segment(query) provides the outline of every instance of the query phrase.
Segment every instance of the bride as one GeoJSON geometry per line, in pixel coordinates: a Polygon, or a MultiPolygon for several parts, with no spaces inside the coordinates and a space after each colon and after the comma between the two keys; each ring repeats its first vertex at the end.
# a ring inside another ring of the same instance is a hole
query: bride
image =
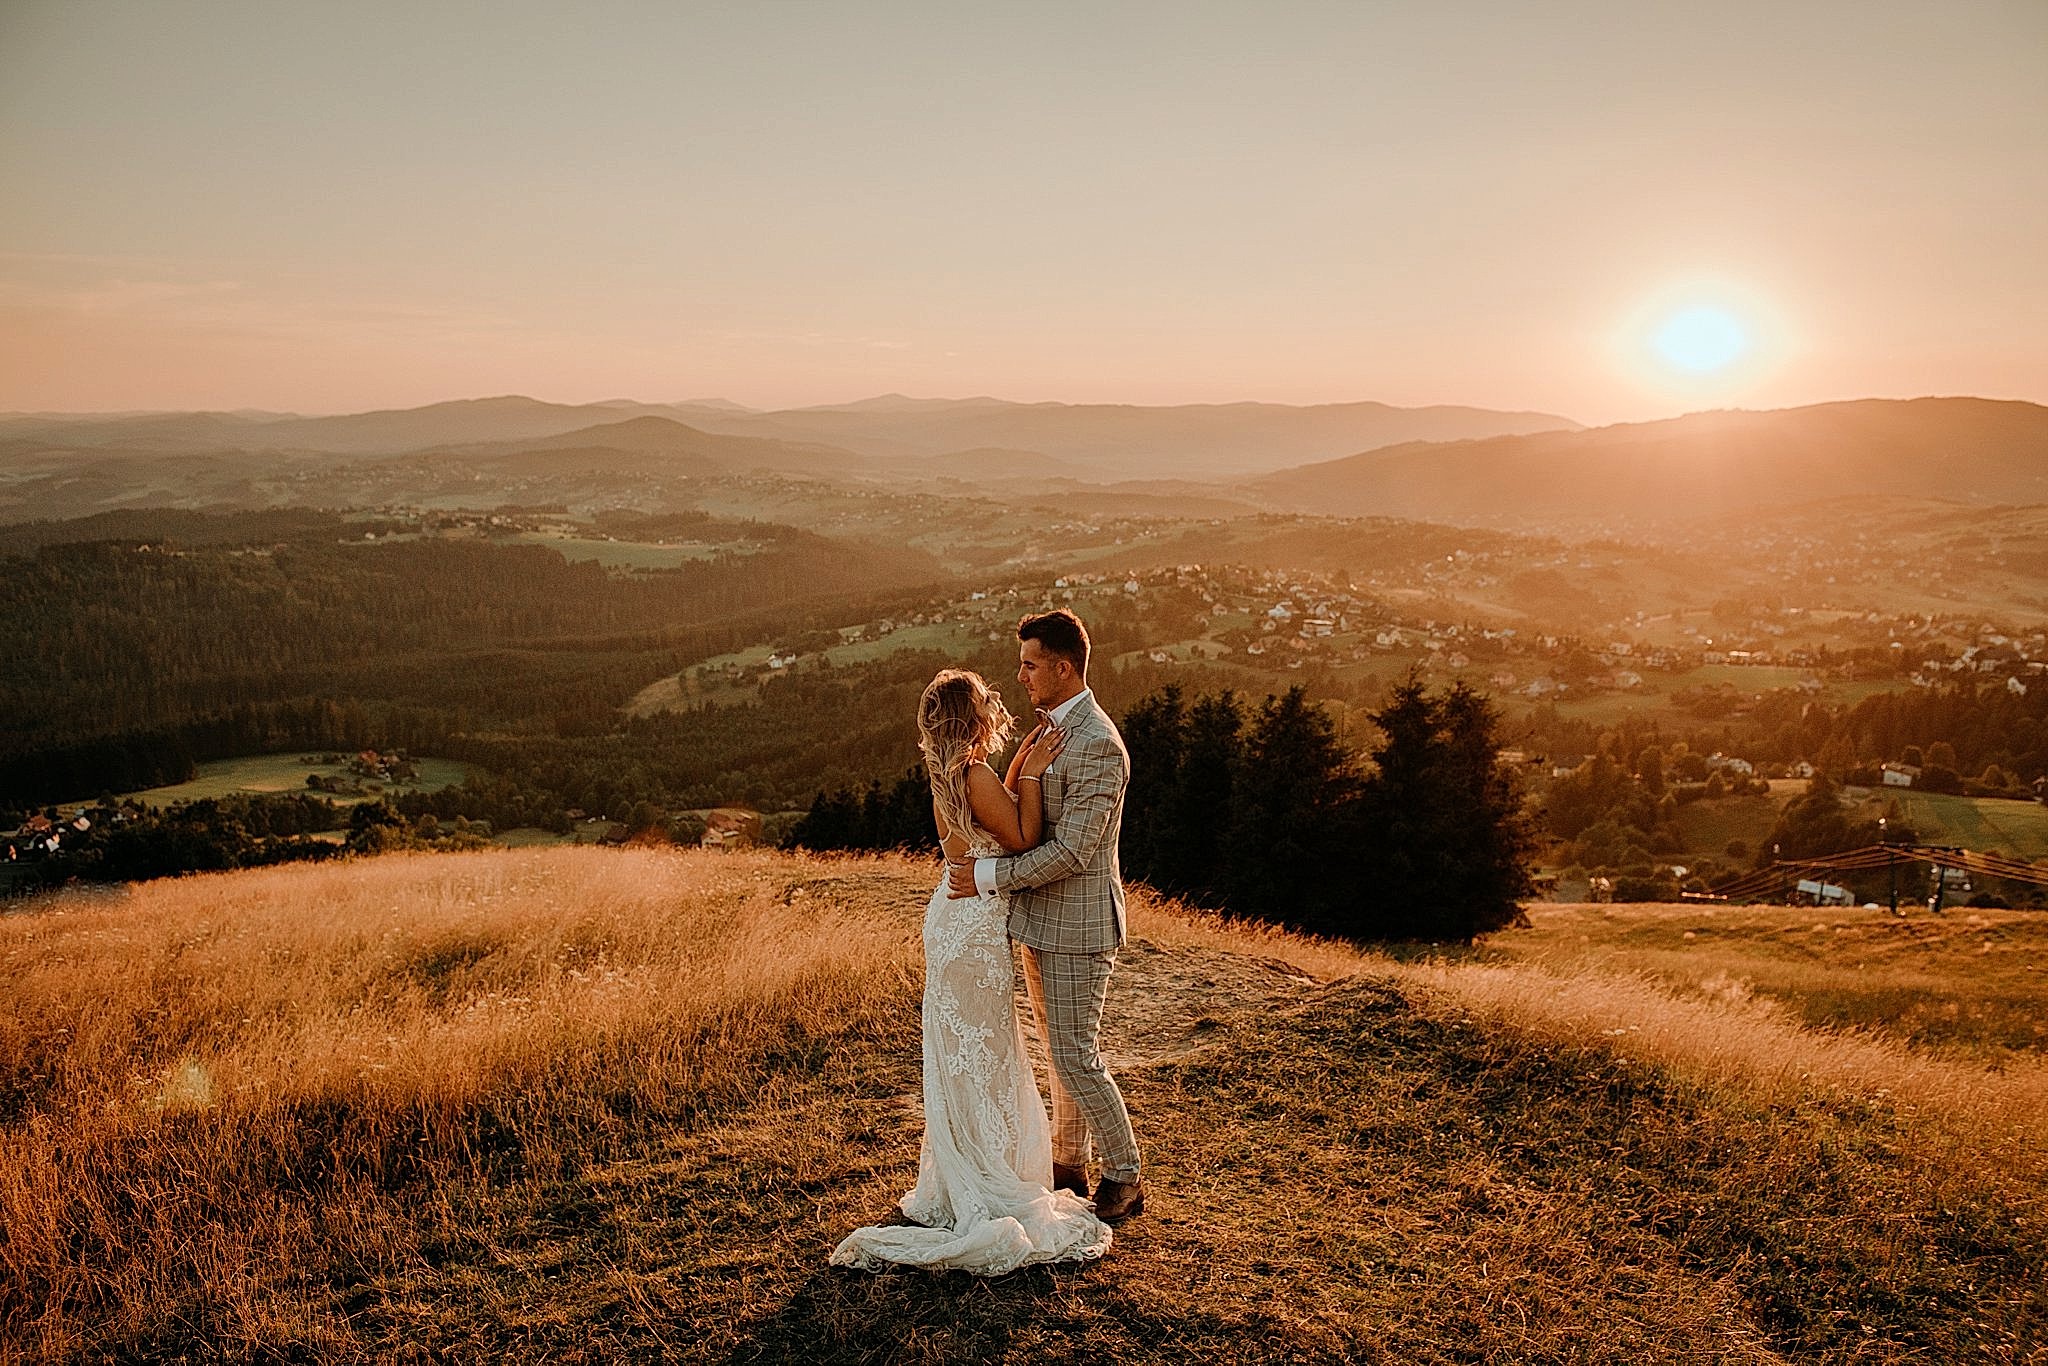
{"type": "MultiPolygon", "coordinates": [[[[949,899],[943,876],[929,901],[923,928],[926,974],[922,1013],[924,1130],[916,1187],[899,1201],[914,1226],[869,1226],[850,1233],[831,1254],[831,1263],[876,1271],[895,1263],[996,1276],[1033,1263],[1094,1259],[1108,1250],[1112,1235],[1087,1202],[1068,1191],[1051,1189],[1051,1133],[1015,1010],[1006,894],[949,899]]],[[[1037,845],[1043,834],[1042,777],[1064,745],[1064,733],[1049,722],[1033,731],[1010,766],[1007,785],[985,762],[1006,742],[1015,724],[996,691],[974,672],[947,669],[938,674],[922,696],[918,715],[921,751],[931,782],[938,828],[948,860],[1019,852],[1037,845]]]]}

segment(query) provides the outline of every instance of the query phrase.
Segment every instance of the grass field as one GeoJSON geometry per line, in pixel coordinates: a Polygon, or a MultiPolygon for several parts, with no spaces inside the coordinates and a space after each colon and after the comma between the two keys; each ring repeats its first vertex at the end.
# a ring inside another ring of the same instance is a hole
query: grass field
{"type": "MultiPolygon", "coordinates": [[[[150,805],[167,805],[173,802],[236,795],[275,795],[305,792],[307,775],[349,776],[346,764],[305,763],[303,754],[251,756],[199,764],[196,776],[187,782],[129,794],[150,805]]],[[[426,758],[417,760],[418,779],[404,784],[380,784],[385,792],[432,791],[464,782],[470,769],[458,761],[426,758]]],[[[322,794],[344,804],[367,799],[322,794]]]]}
{"type": "Polygon", "coordinates": [[[951,658],[966,657],[985,641],[985,634],[961,624],[943,622],[900,627],[881,637],[835,646],[824,652],[835,666],[867,662],[902,652],[916,650],[937,651],[951,658]]]}
{"type": "Polygon", "coordinates": [[[1480,953],[1401,961],[1186,913],[1136,891],[1104,1035],[1147,1149],[1148,1206],[1101,1263],[999,1278],[837,1272],[824,1257],[846,1228],[883,1217],[916,1174],[920,911],[935,872],[927,860],[557,849],[418,856],[198,877],[43,899],[0,921],[0,1357],[41,1360],[976,1361],[2029,1361],[2048,1348],[2048,1072],[2016,1046],[1994,1067],[1959,1050],[1809,1026],[1760,995],[1656,978],[1620,961],[1567,976],[1538,949],[1594,935],[1632,953],[1653,910],[1571,912],[1480,953]]]}
{"type": "MultiPolygon", "coordinates": [[[[643,716],[712,699],[722,702],[747,700],[753,693],[753,682],[730,685],[712,675],[728,665],[755,671],[766,664],[774,647],[764,644],[710,658],[686,671],[656,681],[640,691],[623,709],[630,715],[643,716]]],[[[932,623],[899,628],[879,638],[843,643],[821,652],[835,667],[866,662],[909,650],[936,651],[951,658],[968,657],[984,640],[981,634],[957,623],[932,623]]]]}
{"type": "Polygon", "coordinates": [[[665,569],[708,558],[723,547],[707,543],[680,543],[665,545],[552,535],[540,532],[525,532],[513,538],[516,542],[543,545],[555,550],[572,562],[594,560],[608,568],[639,569],[665,569]]]}
{"type": "Polygon", "coordinates": [[[1866,816],[1881,813],[1888,799],[1897,798],[1903,818],[1923,843],[1958,845],[1972,850],[1999,851],[2023,860],[2048,859],[2048,807],[2033,801],[1955,796],[1905,790],[1876,789],[1868,800],[1866,816]]]}

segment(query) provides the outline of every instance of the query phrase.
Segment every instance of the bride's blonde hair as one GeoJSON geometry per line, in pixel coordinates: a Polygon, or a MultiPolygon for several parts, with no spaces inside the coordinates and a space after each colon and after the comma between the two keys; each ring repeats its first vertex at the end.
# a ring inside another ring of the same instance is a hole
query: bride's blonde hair
{"type": "Polygon", "coordinates": [[[968,765],[999,750],[1009,739],[1016,723],[994,688],[973,671],[946,669],[937,674],[922,695],[918,711],[919,746],[939,811],[950,831],[965,836],[972,828],[966,776],[968,765]]]}

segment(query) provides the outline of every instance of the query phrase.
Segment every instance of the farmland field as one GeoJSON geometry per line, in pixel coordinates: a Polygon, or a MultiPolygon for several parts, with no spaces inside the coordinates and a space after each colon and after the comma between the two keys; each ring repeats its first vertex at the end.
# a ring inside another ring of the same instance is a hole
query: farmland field
{"type": "Polygon", "coordinates": [[[2048,858],[2048,808],[2037,802],[2011,799],[1964,797],[1897,789],[1872,791],[1870,802],[1880,809],[1888,798],[1897,798],[1902,816],[1923,843],[1957,845],[1979,851],[1999,851],[2024,860],[2048,858]]]}
{"type": "Polygon", "coordinates": [[[721,547],[707,543],[685,542],[665,545],[591,538],[559,536],[527,531],[513,539],[521,543],[542,545],[555,550],[570,562],[596,561],[608,568],[633,569],[671,569],[696,560],[708,559],[721,547]]]}
{"type": "Polygon", "coordinates": [[[932,623],[900,627],[880,637],[842,644],[825,651],[825,656],[836,666],[867,662],[901,652],[915,650],[937,651],[950,657],[967,655],[975,649],[983,634],[961,623],[932,623]]]}
{"type": "MultiPolygon", "coordinates": [[[[161,806],[181,801],[241,795],[285,795],[307,791],[307,775],[350,777],[345,764],[307,763],[301,754],[286,754],[243,757],[199,764],[196,777],[186,782],[129,794],[148,805],[161,806]]],[[[379,784],[384,792],[431,791],[463,783],[470,767],[457,761],[426,758],[416,760],[420,776],[413,782],[379,784]]],[[[365,798],[324,794],[339,802],[354,802],[365,798]]]]}

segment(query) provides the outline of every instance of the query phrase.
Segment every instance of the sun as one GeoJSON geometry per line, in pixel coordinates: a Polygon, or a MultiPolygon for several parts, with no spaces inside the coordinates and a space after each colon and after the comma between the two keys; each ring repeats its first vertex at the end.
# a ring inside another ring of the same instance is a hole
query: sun
{"type": "Polygon", "coordinates": [[[1754,344],[1752,331],[1733,311],[1714,305],[1692,305],[1668,314],[1655,328],[1650,338],[1651,349],[1663,364],[1684,375],[1705,377],[1725,371],[1749,354],[1754,344]]]}
{"type": "Polygon", "coordinates": [[[1749,398],[1780,373],[1799,348],[1773,291],[1731,274],[1696,272],[1644,290],[1616,320],[1607,340],[1616,370],[1644,392],[1686,404],[1724,404],[1749,398]]]}

